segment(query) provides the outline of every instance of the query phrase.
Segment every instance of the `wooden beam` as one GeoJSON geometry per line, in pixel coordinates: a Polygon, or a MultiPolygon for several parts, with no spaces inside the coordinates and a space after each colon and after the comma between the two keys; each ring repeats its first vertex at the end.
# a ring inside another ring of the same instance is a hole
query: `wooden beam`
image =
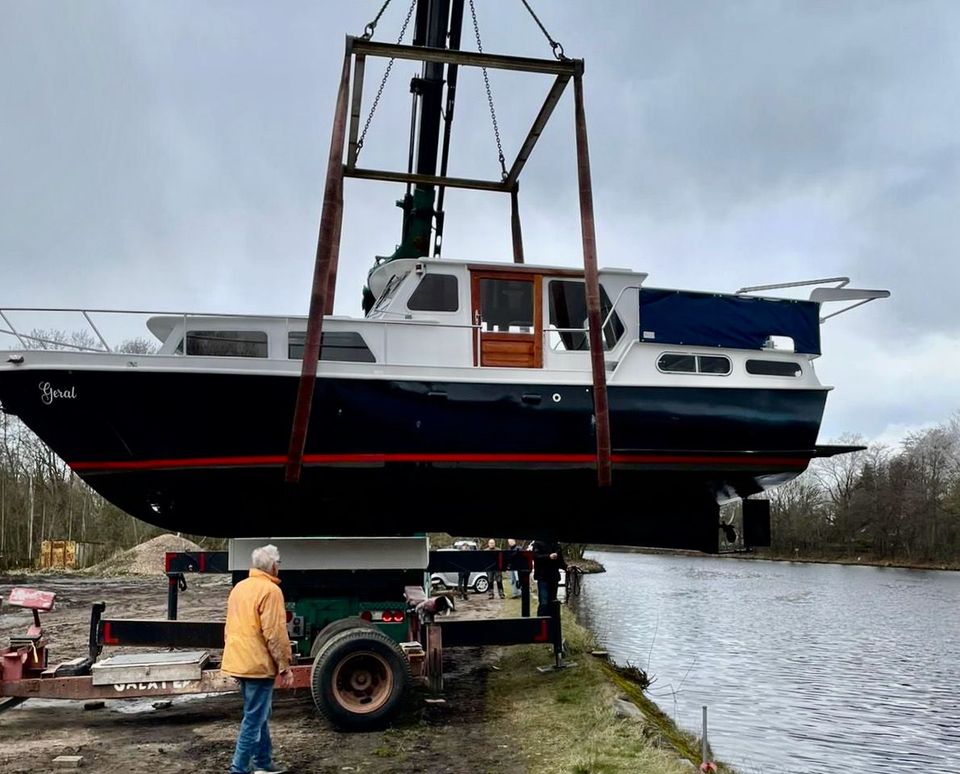
{"type": "Polygon", "coordinates": [[[423,174],[358,168],[344,170],[344,176],[352,178],[390,182],[397,182],[410,183],[428,186],[445,186],[455,188],[508,192],[509,190],[502,181],[491,181],[423,174]]]}
{"type": "Polygon", "coordinates": [[[593,381],[595,417],[596,421],[598,486],[609,487],[611,483],[611,446],[610,423],[601,325],[600,298],[596,246],[595,223],[592,196],[592,186],[581,76],[575,76],[574,81],[577,159],[586,298],[589,324],[589,336],[593,381]]]}
{"type": "Polygon", "coordinates": [[[355,54],[361,55],[428,62],[432,62],[517,71],[558,75],[564,74],[570,77],[583,73],[583,61],[574,59],[553,60],[444,49],[377,42],[360,38],[349,38],[355,54]]]}
{"type": "Polygon", "coordinates": [[[544,128],[559,100],[569,80],[569,75],[562,74],[557,77],[540,110],[505,180],[508,187],[514,185],[541,135],[544,128]]]}

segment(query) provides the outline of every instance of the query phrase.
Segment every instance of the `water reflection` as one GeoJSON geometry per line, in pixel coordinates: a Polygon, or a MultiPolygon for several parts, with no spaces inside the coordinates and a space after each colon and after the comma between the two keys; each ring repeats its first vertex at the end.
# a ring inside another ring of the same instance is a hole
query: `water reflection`
{"type": "Polygon", "coordinates": [[[655,678],[650,695],[683,726],[697,731],[702,704],[710,706],[710,740],[716,754],[745,774],[763,773],[960,772],[960,573],[600,552],[593,554],[609,571],[585,578],[580,604],[581,614],[618,662],[635,664],[655,678]]]}

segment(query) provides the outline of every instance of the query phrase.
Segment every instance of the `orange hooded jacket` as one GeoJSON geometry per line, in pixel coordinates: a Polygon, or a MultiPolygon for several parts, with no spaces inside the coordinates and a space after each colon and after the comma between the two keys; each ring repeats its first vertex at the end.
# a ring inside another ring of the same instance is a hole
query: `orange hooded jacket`
{"type": "Polygon", "coordinates": [[[269,678],[290,667],[291,649],[286,627],[286,614],[283,594],[279,587],[280,579],[260,570],[251,568],[248,578],[237,584],[231,592],[228,599],[224,649],[221,670],[235,677],[250,678],[269,678]]]}

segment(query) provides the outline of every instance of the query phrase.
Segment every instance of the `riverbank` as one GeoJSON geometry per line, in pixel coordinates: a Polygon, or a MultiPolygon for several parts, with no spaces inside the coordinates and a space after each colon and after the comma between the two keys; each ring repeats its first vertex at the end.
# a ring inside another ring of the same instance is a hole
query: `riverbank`
{"type": "Polygon", "coordinates": [[[866,554],[856,555],[834,555],[829,553],[807,552],[780,552],[764,549],[725,551],[718,554],[707,554],[700,551],[607,545],[591,545],[588,550],[615,553],[634,553],[652,555],[731,558],[736,559],[867,566],[907,569],[960,571],[960,560],[944,562],[913,562],[905,560],[878,558],[866,554]]]}
{"type": "MultiPolygon", "coordinates": [[[[591,655],[597,648],[595,637],[576,621],[570,609],[563,607],[563,628],[567,647],[566,662],[577,664],[567,669],[542,675],[536,667],[552,664],[552,650],[543,646],[519,646],[495,649],[486,689],[489,722],[495,731],[516,744],[516,761],[532,774],[557,774],[564,771],[579,774],[603,774],[619,772],[634,774],[667,774],[696,771],[700,763],[699,742],[694,736],[682,731],[647,698],[635,675],[610,663],[606,657],[591,655]]],[[[518,614],[519,610],[507,610],[506,615],[518,614]]],[[[733,772],[720,764],[718,771],[733,772]]]]}

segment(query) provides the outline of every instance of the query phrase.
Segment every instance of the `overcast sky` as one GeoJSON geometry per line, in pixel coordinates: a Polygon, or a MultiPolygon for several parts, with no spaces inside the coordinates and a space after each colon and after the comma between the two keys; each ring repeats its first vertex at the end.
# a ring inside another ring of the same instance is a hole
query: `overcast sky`
{"type": "MultiPolygon", "coordinates": [[[[568,55],[586,60],[585,87],[600,264],[650,272],[649,285],[730,291],[745,285],[844,275],[856,286],[891,289],[893,296],[827,322],[823,330],[824,355],[815,366],[822,381],[837,386],[828,401],[821,442],[848,432],[896,443],[905,432],[944,421],[960,404],[960,3],[924,1],[587,2],[534,0],[533,6],[568,55]]],[[[382,0],[270,2],[0,0],[0,306],[68,306],[302,314],[306,313],[332,116],[345,34],[360,34],[382,0]]],[[[527,262],[575,265],[581,260],[570,88],[520,181],[527,262]]],[[[348,180],[336,313],[359,314],[360,290],[373,256],[391,254],[400,235],[400,186],[348,180]]],[[[451,191],[447,195],[446,257],[510,260],[508,199],[501,195],[451,191]]],[[[496,148],[480,74],[472,69],[461,73],[450,175],[498,177],[496,148]]],[[[396,62],[360,159],[364,167],[405,166],[411,62],[396,62]]],[[[484,51],[550,57],[549,46],[518,0],[476,0],[484,51]]],[[[513,158],[550,84],[543,77],[490,71],[505,154],[513,158]]],[[[394,0],[381,20],[374,39],[396,42],[409,0],[394,0]]],[[[384,65],[369,63],[365,109],[384,65]]],[[[468,10],[463,47],[476,48],[468,10]]]]}

